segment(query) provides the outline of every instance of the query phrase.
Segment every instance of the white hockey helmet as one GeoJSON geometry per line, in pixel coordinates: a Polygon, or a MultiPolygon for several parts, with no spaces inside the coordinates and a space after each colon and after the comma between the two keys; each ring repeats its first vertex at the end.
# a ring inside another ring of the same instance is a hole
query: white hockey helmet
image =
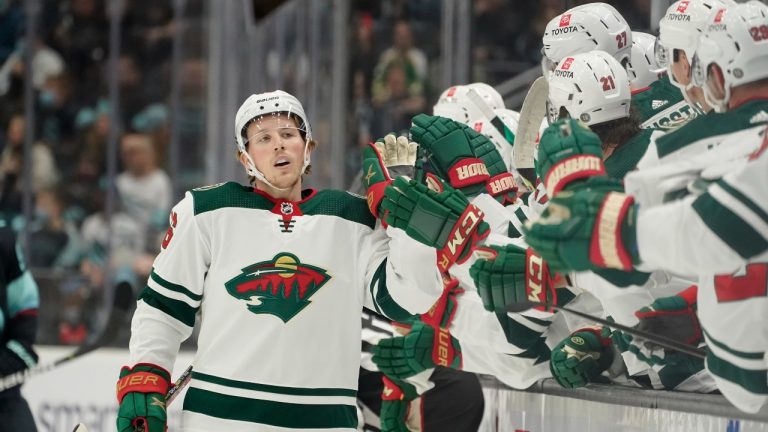
{"type": "Polygon", "coordinates": [[[692,69],[695,83],[704,89],[704,94],[707,101],[718,112],[726,112],[732,87],[768,78],[768,6],[755,0],[749,2],[728,7],[718,8],[711,16],[699,40],[699,46],[694,57],[692,69]],[[711,67],[717,64],[719,71],[711,67]]]}
{"type": "Polygon", "coordinates": [[[671,83],[683,91],[683,95],[687,98],[685,91],[690,90],[694,85],[691,78],[688,84],[683,84],[677,81],[671,69],[675,59],[674,50],[680,50],[684,52],[689,62],[691,63],[698,44],[698,39],[708,19],[714,8],[722,6],[724,3],[719,0],[679,0],[672,4],[667,10],[660,22],[659,27],[660,34],[654,49],[654,54],[658,65],[666,68],[671,83]]]}
{"type": "Polygon", "coordinates": [[[633,41],[631,53],[632,53],[631,67],[627,68],[628,75],[630,79],[630,85],[633,90],[641,89],[647,87],[652,83],[658,80],[661,75],[665,72],[665,68],[658,65],[654,53],[656,37],[650,34],[636,31],[632,35],[633,41]]]}
{"type": "Polygon", "coordinates": [[[310,163],[309,142],[312,138],[311,129],[307,117],[301,104],[294,96],[281,90],[269,92],[253,94],[246,99],[237,111],[235,121],[235,132],[238,151],[247,157],[247,173],[266,183],[270,186],[279,189],[272,185],[256,167],[246,149],[248,139],[246,135],[247,127],[251,122],[268,115],[286,114],[286,118],[298,117],[298,123],[297,127],[302,134],[305,141],[304,159],[301,174],[305,172],[310,163]]]}
{"type": "Polygon", "coordinates": [[[514,168],[512,156],[514,140],[518,128],[520,115],[518,112],[504,108],[500,109],[494,109],[494,118],[488,118],[484,116],[473,120],[468,125],[477,132],[489,138],[499,152],[508,169],[514,168]],[[497,117],[501,123],[493,120],[497,117]]]}
{"type": "Polygon", "coordinates": [[[552,74],[549,84],[548,117],[551,124],[559,118],[561,110],[565,109],[571,118],[578,119],[588,125],[593,125],[629,116],[629,112],[631,95],[627,73],[620,63],[612,56],[602,51],[593,51],[588,53],[579,54],[563,59],[552,74]]]}
{"type": "Polygon", "coordinates": [[[491,86],[484,83],[472,83],[465,85],[458,85],[450,87],[443,92],[440,96],[437,103],[433,107],[433,114],[439,116],[448,118],[468,125],[475,119],[482,117],[487,117],[492,110],[504,108],[503,97],[491,86]]]}
{"type": "Polygon", "coordinates": [[[601,50],[607,52],[620,62],[624,67],[631,61],[632,31],[623,16],[611,5],[604,3],[597,2],[586,4],[572,8],[548,22],[543,37],[543,46],[542,67],[544,76],[548,77],[558,63],[565,57],[596,50],[601,50]]]}

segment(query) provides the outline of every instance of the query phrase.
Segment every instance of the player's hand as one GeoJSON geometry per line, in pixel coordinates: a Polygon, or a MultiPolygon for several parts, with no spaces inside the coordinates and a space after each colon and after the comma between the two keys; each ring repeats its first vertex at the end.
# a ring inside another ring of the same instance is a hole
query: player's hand
{"type": "Polygon", "coordinates": [[[480,258],[470,267],[470,273],[486,310],[497,313],[505,313],[515,306],[521,311],[533,308],[529,301],[552,304],[557,302],[556,291],[554,285],[554,278],[550,275],[548,266],[544,260],[530,248],[526,249],[511,244],[502,247],[498,246],[476,249],[480,258]]]}
{"type": "Polygon", "coordinates": [[[537,168],[539,176],[544,182],[549,197],[555,197],[557,193],[580,180],[595,176],[605,175],[601,142],[597,135],[577,120],[568,119],[558,121],[547,128],[541,136],[538,148],[538,157],[537,168]]]}
{"type": "Polygon", "coordinates": [[[480,134],[463,124],[443,117],[420,114],[412,118],[411,137],[424,149],[423,153],[435,175],[448,183],[454,188],[460,190],[470,198],[482,193],[488,193],[503,204],[509,204],[517,200],[517,186],[511,173],[507,171],[505,163],[495,146],[487,137],[480,134]]]}
{"type": "Polygon", "coordinates": [[[575,332],[561,342],[552,350],[550,362],[550,369],[553,376],[562,387],[569,388],[575,388],[582,387],[589,383],[599,380],[600,374],[610,366],[613,360],[613,352],[611,348],[611,338],[600,328],[585,328],[575,332]]]}
{"type": "Polygon", "coordinates": [[[117,395],[119,406],[117,417],[117,432],[133,432],[140,429],[146,432],[165,432],[167,428],[167,418],[165,396],[170,385],[170,374],[165,370],[157,366],[149,364],[137,364],[133,368],[123,367],[117,385],[117,395]]]}
{"type": "Polygon", "coordinates": [[[483,212],[478,208],[470,204],[462,193],[444,185],[446,189],[441,192],[435,192],[424,185],[399,176],[392,184],[385,189],[385,196],[381,203],[381,210],[385,212],[385,222],[394,227],[402,229],[413,239],[438,250],[438,267],[444,272],[455,262],[461,263],[468,259],[474,246],[489,234],[489,226],[483,219],[483,212]]]}
{"type": "Polygon", "coordinates": [[[572,191],[562,192],[552,200],[539,219],[528,223],[523,228],[526,242],[544,258],[552,268],[558,271],[573,271],[594,270],[600,268],[611,268],[629,271],[639,260],[636,249],[636,208],[632,197],[620,192],[622,186],[617,182],[606,177],[593,177],[572,191]]]}
{"type": "Polygon", "coordinates": [[[416,322],[407,335],[383,339],[372,349],[373,355],[372,360],[382,373],[394,378],[403,379],[413,376],[425,370],[440,366],[461,369],[461,350],[458,340],[451,336],[447,329],[440,328],[436,330],[432,327],[421,322],[416,322]]]}
{"type": "MultiPolygon", "coordinates": [[[[697,291],[697,287],[693,286],[673,296],[658,298],[648,306],[642,308],[634,313],[640,321],[634,328],[653,334],[658,334],[694,347],[698,346],[702,341],[702,332],[695,308],[697,291]]],[[[621,350],[631,352],[641,360],[651,365],[675,364],[685,361],[685,357],[691,357],[684,354],[669,350],[651,341],[621,332],[613,332],[613,340],[621,350]]]]}
{"type": "Polygon", "coordinates": [[[386,376],[382,377],[384,384],[381,396],[382,401],[380,417],[381,432],[409,432],[406,422],[410,411],[410,405],[411,401],[418,397],[416,389],[413,385],[401,380],[391,379],[386,376]]]}

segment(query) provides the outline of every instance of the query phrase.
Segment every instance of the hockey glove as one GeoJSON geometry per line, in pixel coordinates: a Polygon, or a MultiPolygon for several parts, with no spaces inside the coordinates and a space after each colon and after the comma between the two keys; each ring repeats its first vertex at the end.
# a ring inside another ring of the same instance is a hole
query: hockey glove
{"type": "Polygon", "coordinates": [[[553,197],[562,190],[566,189],[568,185],[592,176],[605,175],[601,142],[598,136],[577,120],[568,119],[556,122],[547,128],[542,135],[539,143],[537,167],[539,175],[543,180],[549,197],[553,197]]]}
{"type": "Polygon", "coordinates": [[[595,177],[573,191],[562,192],[552,200],[540,219],[523,227],[527,243],[543,257],[553,269],[560,271],[574,270],[578,271],[602,268],[612,268],[628,271],[639,262],[636,249],[636,208],[632,197],[616,191],[621,190],[619,183],[604,177],[595,177]]]}
{"type": "Polygon", "coordinates": [[[483,219],[483,212],[469,203],[463,194],[445,185],[446,189],[442,192],[431,191],[427,186],[399,176],[392,184],[385,189],[385,196],[381,203],[381,210],[386,212],[385,222],[394,227],[402,229],[413,239],[438,250],[437,264],[441,271],[446,272],[454,262],[462,263],[468,258],[475,245],[489,234],[489,226],[483,219]]]}
{"type": "Polygon", "coordinates": [[[577,331],[561,342],[552,350],[550,362],[550,369],[553,376],[562,387],[569,388],[583,387],[590,382],[600,381],[599,377],[612,363],[614,354],[611,348],[611,338],[600,327],[584,328],[577,331]]]}
{"type": "MultiPolygon", "coordinates": [[[[640,321],[635,327],[646,332],[663,335],[672,339],[695,347],[702,342],[702,331],[695,310],[697,287],[693,286],[673,296],[658,298],[648,306],[636,311],[635,315],[640,321]]],[[[651,341],[620,332],[614,332],[613,338],[620,350],[631,352],[641,360],[651,365],[676,364],[688,355],[671,351],[651,341]]]]}
{"type": "Polygon", "coordinates": [[[372,360],[378,367],[381,372],[393,378],[404,379],[437,366],[442,366],[457,369],[461,369],[461,350],[458,340],[451,336],[448,330],[443,328],[436,330],[432,327],[421,322],[416,322],[406,336],[383,339],[374,347],[372,360]]]}
{"type": "Polygon", "coordinates": [[[401,380],[391,379],[386,376],[382,376],[384,386],[381,396],[382,401],[380,417],[381,432],[409,432],[406,422],[408,418],[410,402],[418,397],[416,389],[413,385],[401,380]]]}
{"type": "Polygon", "coordinates": [[[167,428],[167,418],[165,396],[169,388],[170,374],[165,370],[156,365],[140,363],[131,368],[124,366],[120,372],[120,377],[117,383],[117,397],[119,404],[117,416],[117,432],[132,432],[138,429],[147,432],[165,432],[167,428]]]}
{"type": "Polygon", "coordinates": [[[552,304],[556,302],[556,290],[546,262],[530,248],[526,249],[511,244],[503,247],[495,246],[488,248],[481,248],[477,250],[481,258],[476,261],[470,269],[470,274],[481,298],[485,309],[491,312],[502,313],[510,312],[510,307],[516,306],[519,311],[535,308],[540,310],[544,307],[529,304],[529,301],[552,304]]]}
{"type": "Polygon", "coordinates": [[[443,117],[420,114],[412,118],[411,138],[424,148],[424,153],[434,173],[440,178],[448,182],[452,187],[460,190],[469,197],[473,197],[480,193],[489,193],[501,203],[506,204],[514,202],[517,197],[517,187],[512,174],[507,171],[505,163],[498,151],[489,139],[461,123],[443,117]]]}

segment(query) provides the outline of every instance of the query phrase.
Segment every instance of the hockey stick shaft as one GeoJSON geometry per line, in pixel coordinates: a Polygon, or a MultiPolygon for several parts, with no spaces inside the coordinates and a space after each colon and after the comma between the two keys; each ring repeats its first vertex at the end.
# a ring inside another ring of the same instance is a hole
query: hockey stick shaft
{"type": "Polygon", "coordinates": [[[538,77],[531,85],[521,108],[518,129],[515,137],[513,158],[516,170],[529,169],[534,168],[534,157],[536,138],[542,121],[546,115],[546,103],[548,96],[549,87],[548,83],[544,77],[538,77]]]}
{"type": "Polygon", "coordinates": [[[114,339],[123,325],[127,317],[130,304],[133,299],[133,291],[130,285],[125,282],[116,285],[113,302],[113,306],[104,329],[97,339],[93,341],[82,345],[72,353],[51,363],[39,365],[5,376],[0,377],[0,392],[12,387],[19,385],[34,377],[45,373],[100,348],[114,339]]]}
{"type": "MultiPolygon", "coordinates": [[[[695,347],[664,336],[651,333],[598,317],[587,313],[564,307],[540,302],[530,301],[526,303],[532,308],[540,306],[576,315],[614,329],[619,330],[635,337],[642,338],[657,344],[665,348],[669,349],[701,359],[707,358],[704,350],[695,347]]],[[[508,311],[513,312],[520,312],[524,303],[516,304],[508,311]]]]}

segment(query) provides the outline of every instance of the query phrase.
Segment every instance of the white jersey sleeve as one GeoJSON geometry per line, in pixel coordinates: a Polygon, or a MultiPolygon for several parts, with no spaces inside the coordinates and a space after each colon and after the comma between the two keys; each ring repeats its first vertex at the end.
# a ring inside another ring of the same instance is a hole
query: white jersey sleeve
{"type": "Polygon", "coordinates": [[[209,242],[198,228],[193,209],[193,196],[188,192],[184,199],[173,208],[170,218],[170,227],[162,243],[161,251],[154,261],[153,269],[138,302],[136,311],[132,320],[130,345],[130,364],[143,363],[155,364],[171,371],[181,342],[191,335],[197,312],[201,304],[204,280],[210,264],[211,256],[209,242]]]}
{"type": "Polygon", "coordinates": [[[397,321],[404,321],[413,314],[425,312],[438,300],[443,288],[442,280],[436,264],[436,254],[435,249],[424,245],[408,237],[403,230],[390,227],[385,230],[378,226],[370,235],[363,253],[368,256],[362,261],[369,264],[364,268],[366,285],[364,306],[397,321]]]}
{"type": "Polygon", "coordinates": [[[638,215],[637,235],[639,254],[643,264],[686,274],[713,273],[730,273],[736,270],[750,258],[768,249],[768,155],[764,151],[768,143],[764,141],[763,146],[757,151],[735,172],[728,174],[711,184],[704,194],[657,207],[641,209],[638,215]]]}

